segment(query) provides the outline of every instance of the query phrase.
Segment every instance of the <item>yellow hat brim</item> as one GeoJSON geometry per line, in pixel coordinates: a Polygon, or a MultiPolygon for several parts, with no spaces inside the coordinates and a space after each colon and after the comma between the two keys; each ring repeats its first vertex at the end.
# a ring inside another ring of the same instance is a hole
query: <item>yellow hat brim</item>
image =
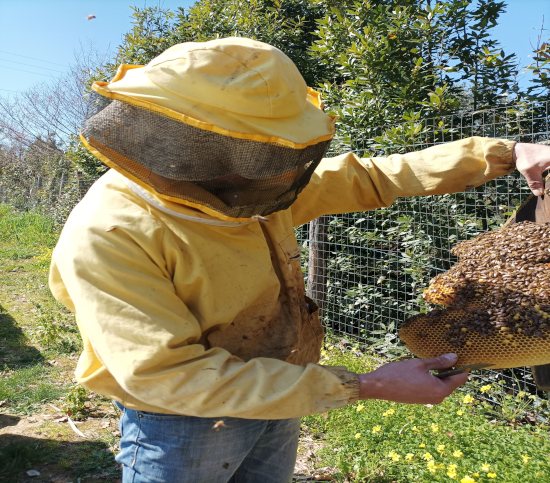
{"type": "Polygon", "coordinates": [[[111,82],[95,82],[91,88],[100,95],[152,111],[195,127],[231,137],[279,145],[295,149],[302,149],[333,138],[335,129],[333,119],[322,111],[319,93],[309,87],[307,93],[307,101],[298,116],[278,118],[253,117],[215,108],[180,97],[171,96],[150,80],[144,70],[144,66],[134,65],[121,65],[111,82]]]}

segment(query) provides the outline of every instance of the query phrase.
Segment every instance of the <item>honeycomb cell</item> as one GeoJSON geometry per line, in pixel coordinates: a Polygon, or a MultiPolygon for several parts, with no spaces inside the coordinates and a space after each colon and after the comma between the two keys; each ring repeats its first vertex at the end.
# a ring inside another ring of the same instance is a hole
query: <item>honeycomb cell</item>
{"type": "Polygon", "coordinates": [[[510,334],[505,331],[496,331],[492,334],[484,336],[473,331],[467,331],[460,342],[449,339],[447,325],[460,326],[465,318],[469,318],[469,313],[460,309],[440,311],[436,316],[427,314],[416,316],[410,319],[401,327],[399,335],[410,351],[418,357],[427,358],[436,357],[444,353],[455,352],[458,356],[457,366],[469,364],[485,363],[492,364],[494,369],[541,365],[550,363],[550,331],[545,331],[542,337],[528,336],[520,333],[510,334]]]}

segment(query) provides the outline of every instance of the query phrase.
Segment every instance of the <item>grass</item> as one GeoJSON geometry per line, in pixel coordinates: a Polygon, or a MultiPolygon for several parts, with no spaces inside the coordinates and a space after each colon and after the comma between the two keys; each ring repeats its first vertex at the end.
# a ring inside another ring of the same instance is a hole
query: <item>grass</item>
{"type": "Polygon", "coordinates": [[[59,381],[59,370],[43,364],[37,363],[37,364],[21,368],[17,370],[6,370],[1,372],[0,387],[0,400],[9,402],[9,406],[12,411],[17,414],[30,414],[44,404],[58,399],[66,393],[66,385],[59,381]]]}
{"type": "Polygon", "coordinates": [[[115,423],[116,414],[104,399],[90,396],[80,386],[75,386],[72,375],[81,345],[73,317],[52,298],[47,285],[47,276],[51,252],[59,234],[53,222],[48,218],[34,212],[20,213],[0,204],[0,459],[0,480],[14,482],[23,480],[25,471],[31,468],[40,468],[42,475],[37,481],[69,481],[83,478],[87,481],[116,481],[119,473],[113,457],[116,448],[115,423]],[[79,427],[92,438],[84,441],[70,429],[63,415],[67,414],[74,419],[84,419],[79,427]],[[15,427],[23,424],[22,430],[15,427]]]}
{"type": "Polygon", "coordinates": [[[49,218],[33,212],[19,213],[4,205],[0,205],[0,334],[5,354],[0,357],[0,367],[19,363],[38,361],[47,356],[55,357],[59,353],[68,354],[75,353],[80,346],[77,330],[72,317],[52,298],[47,285],[47,274],[52,250],[58,237],[58,233],[54,224],[49,218]]]}
{"type": "Polygon", "coordinates": [[[33,265],[46,266],[49,262],[49,256],[57,238],[57,233],[52,220],[35,212],[15,213],[13,209],[7,205],[0,205],[0,256],[5,269],[14,271],[25,266],[24,261],[33,258],[33,265]]]}
{"type": "Polygon", "coordinates": [[[13,482],[21,481],[20,475],[30,468],[40,468],[41,476],[62,475],[70,479],[35,479],[35,481],[71,481],[70,476],[76,476],[75,481],[80,481],[79,475],[95,475],[86,477],[81,481],[107,481],[112,482],[117,481],[118,473],[109,444],[101,440],[72,442],[64,441],[56,435],[56,439],[38,439],[21,436],[12,439],[9,445],[0,447],[0,481],[13,482]]]}
{"type": "MultiPolygon", "coordinates": [[[[514,397],[497,381],[487,385],[474,378],[463,390],[456,392],[442,404],[433,406],[415,405],[403,405],[382,401],[359,402],[351,406],[322,415],[305,418],[304,422],[308,432],[324,443],[321,451],[319,465],[337,468],[337,481],[378,482],[432,482],[455,481],[464,483],[497,481],[502,482],[538,483],[550,480],[550,433],[546,418],[531,418],[535,424],[517,423],[533,412],[548,416],[548,402],[519,391],[514,397]],[[496,399],[500,404],[491,404],[496,399]]],[[[372,369],[373,360],[367,356],[360,357],[331,344],[324,355],[326,364],[353,367],[357,372],[372,369]]]]}

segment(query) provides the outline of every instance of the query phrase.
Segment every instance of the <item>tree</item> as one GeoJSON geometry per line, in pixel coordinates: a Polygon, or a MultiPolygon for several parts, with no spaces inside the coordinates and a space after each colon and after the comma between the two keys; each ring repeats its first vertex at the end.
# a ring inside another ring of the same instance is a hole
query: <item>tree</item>
{"type": "Polygon", "coordinates": [[[397,131],[389,129],[385,141],[390,148],[407,143],[425,134],[426,128],[419,120],[423,118],[435,118],[463,109],[496,104],[515,84],[516,65],[514,55],[505,55],[498,46],[498,42],[490,37],[490,32],[504,8],[504,3],[492,0],[478,0],[475,5],[466,0],[438,1],[403,0],[399,1],[373,0],[365,2],[351,0],[328,2],[327,15],[318,22],[318,39],[310,49],[321,63],[332,66],[335,75],[322,86],[329,105],[339,117],[340,140],[356,149],[364,150],[362,139],[372,137],[373,130],[400,122],[401,126],[397,131]]]}
{"type": "MultiPolygon", "coordinates": [[[[84,172],[83,176],[67,154],[75,143],[80,128],[94,106],[93,98],[89,95],[89,80],[97,64],[104,64],[104,59],[82,48],[80,55],[76,57],[69,74],[52,83],[39,85],[11,99],[0,98],[0,137],[3,143],[0,184],[1,197],[0,201],[7,202],[20,209],[40,208],[49,212],[62,221],[89,185],[90,180],[84,172]]],[[[97,179],[97,171],[92,176],[97,179]]]]}
{"type": "Polygon", "coordinates": [[[298,67],[308,84],[316,85],[324,73],[324,66],[312,61],[307,51],[315,38],[316,21],[324,15],[325,7],[323,3],[304,0],[203,0],[198,2],[189,10],[189,16],[181,21],[176,36],[179,41],[193,40],[199,41],[228,36],[243,36],[269,43],[286,53],[298,67]]]}
{"type": "Polygon", "coordinates": [[[119,63],[144,64],[172,45],[183,42],[209,40],[215,38],[231,36],[242,36],[264,41],[279,48],[292,58],[306,79],[311,84],[316,84],[319,77],[320,66],[311,61],[306,53],[314,38],[317,19],[324,13],[324,5],[304,0],[199,0],[186,12],[182,7],[175,12],[157,7],[135,8],[133,14],[133,26],[130,32],[125,35],[114,62],[106,66],[99,74],[104,74],[106,80],[111,77],[119,63]]]}
{"type": "Polygon", "coordinates": [[[550,100],[550,38],[543,39],[543,35],[546,30],[542,24],[536,45],[533,50],[533,62],[526,68],[531,71],[533,78],[530,85],[527,90],[527,97],[531,100],[535,100],[539,99],[546,100],[550,100]]]}

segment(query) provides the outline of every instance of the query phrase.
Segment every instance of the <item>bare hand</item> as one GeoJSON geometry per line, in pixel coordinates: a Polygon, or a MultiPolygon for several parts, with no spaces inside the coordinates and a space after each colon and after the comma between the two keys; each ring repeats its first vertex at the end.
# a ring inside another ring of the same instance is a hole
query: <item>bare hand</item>
{"type": "Polygon", "coordinates": [[[514,150],[514,159],[518,170],[525,178],[531,190],[535,196],[540,196],[544,194],[544,189],[543,172],[550,168],[550,146],[540,144],[526,143],[516,143],[514,150]]]}
{"type": "Polygon", "coordinates": [[[439,404],[458,387],[466,382],[468,378],[468,373],[455,375],[440,379],[432,375],[429,370],[451,368],[455,363],[458,357],[454,354],[446,354],[439,357],[430,359],[410,359],[386,364],[370,373],[359,375],[360,385],[360,399],[381,399],[403,403],[424,404],[439,404]]]}

